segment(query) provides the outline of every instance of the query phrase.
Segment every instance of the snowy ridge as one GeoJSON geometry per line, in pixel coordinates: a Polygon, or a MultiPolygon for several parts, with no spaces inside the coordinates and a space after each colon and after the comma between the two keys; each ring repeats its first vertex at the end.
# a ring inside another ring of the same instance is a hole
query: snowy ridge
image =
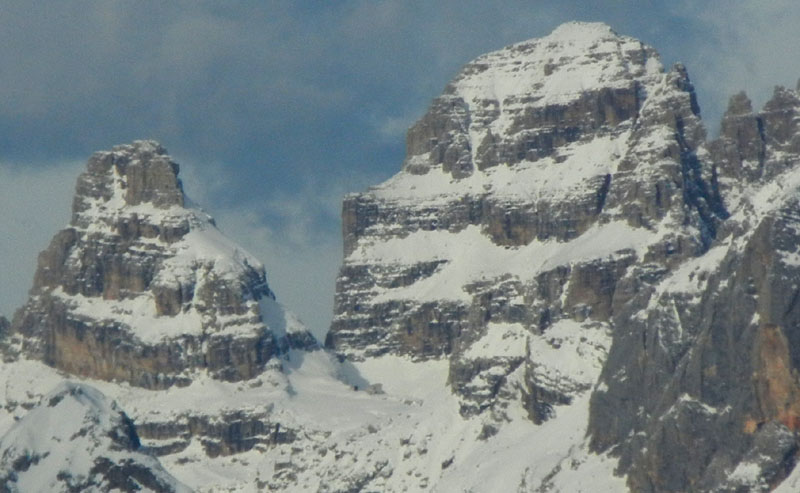
{"type": "Polygon", "coordinates": [[[571,242],[560,242],[553,240],[542,242],[534,241],[527,245],[519,247],[504,247],[496,245],[475,226],[471,226],[458,233],[443,231],[419,231],[402,238],[393,238],[382,243],[362,246],[348,257],[347,261],[355,264],[370,263],[414,264],[437,261],[444,262],[431,275],[409,286],[393,288],[374,287],[372,292],[361,295],[370,295],[370,303],[382,303],[389,299],[408,299],[420,301],[430,301],[441,299],[468,301],[473,297],[466,289],[468,285],[483,280],[491,280],[511,272],[522,281],[530,281],[540,274],[558,267],[632,251],[645,253],[647,245],[659,237],[646,229],[635,229],[620,221],[596,226],[571,242]]]}
{"type": "MultiPolygon", "coordinates": [[[[611,491],[624,491],[624,480],[613,477],[614,460],[586,453],[584,438],[585,430],[574,423],[584,423],[589,403],[586,397],[558,410],[560,418],[540,427],[525,419],[523,409],[513,410],[512,423],[495,436],[481,438],[489,421],[479,417],[465,419],[458,416],[458,402],[447,388],[447,366],[442,362],[415,363],[403,358],[391,357],[370,360],[349,369],[342,368],[322,352],[295,354],[285,362],[287,372],[268,372],[250,382],[229,383],[200,378],[187,387],[156,392],[95,380],[86,382],[119,402],[139,429],[146,429],[148,423],[166,423],[239,411],[280,425],[279,430],[301,430],[291,443],[265,443],[235,454],[210,457],[201,438],[196,436],[182,449],[159,458],[174,476],[197,492],[227,491],[254,492],[269,488],[285,491],[345,491],[354,487],[383,491],[424,490],[460,491],[465,488],[483,492],[496,491],[499,486],[512,492],[522,485],[539,486],[544,475],[554,484],[588,484],[599,466],[611,491]],[[367,386],[381,384],[380,392],[364,392],[367,386]],[[567,468],[558,467],[564,460],[574,464],[567,468]],[[337,377],[350,378],[351,384],[342,383],[337,377]],[[547,444],[531,449],[530,443],[547,444]]],[[[1,367],[8,380],[0,396],[5,403],[15,403],[15,414],[28,416],[22,406],[29,402],[47,402],[53,395],[39,396],[29,390],[56,384],[63,378],[51,369],[31,360],[1,367]]],[[[116,410],[97,390],[82,384],[67,384],[82,391],[107,408],[116,410]]],[[[170,440],[142,438],[142,444],[155,451],[170,440]]],[[[0,433],[14,421],[4,420],[0,433]]],[[[37,440],[48,435],[37,433],[37,440]]]]}
{"type": "MultiPolygon", "coordinates": [[[[591,140],[572,143],[558,149],[555,155],[531,161],[525,160],[510,166],[492,167],[457,180],[439,168],[424,175],[401,172],[383,183],[369,189],[368,193],[381,200],[400,205],[422,208],[446,204],[465,195],[478,196],[487,195],[509,201],[523,203],[537,202],[541,200],[561,200],[582,195],[592,179],[616,172],[619,163],[630,145],[630,126],[622,124],[626,129],[615,135],[601,135],[591,140]]],[[[473,139],[473,145],[478,146],[479,140],[473,139]]]]}
{"type": "MultiPolygon", "coordinates": [[[[663,68],[651,49],[636,39],[618,35],[606,24],[574,22],[559,26],[549,35],[539,39],[518,43],[477,58],[452,82],[455,92],[472,106],[481,106],[486,100],[500,102],[500,115],[514,116],[519,109],[521,102],[534,106],[567,104],[590,92],[602,89],[617,89],[628,88],[634,79],[659,77],[663,68]]],[[[495,133],[505,133],[514,120],[501,116],[490,128],[495,133]]]]}
{"type": "Polygon", "coordinates": [[[156,459],[141,452],[133,426],[115,404],[110,402],[97,390],[86,385],[63,381],[51,392],[43,397],[39,405],[27,413],[0,438],[0,480],[8,491],[30,492],[111,491],[185,492],[191,491],[165,471],[156,459]]]}

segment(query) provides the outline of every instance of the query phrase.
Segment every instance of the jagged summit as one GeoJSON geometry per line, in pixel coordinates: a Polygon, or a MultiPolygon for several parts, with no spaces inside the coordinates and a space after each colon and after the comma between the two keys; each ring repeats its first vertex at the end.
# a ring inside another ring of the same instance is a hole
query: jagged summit
{"type": "Polygon", "coordinates": [[[93,154],[84,173],[78,178],[70,225],[56,235],[47,250],[41,253],[29,301],[15,316],[11,330],[22,336],[20,340],[24,354],[72,373],[104,379],[119,379],[150,388],[188,383],[192,371],[206,370],[216,377],[229,380],[251,378],[263,370],[269,359],[291,347],[313,345],[313,337],[292,317],[285,317],[267,283],[263,264],[219,232],[209,214],[187,205],[178,176],[179,168],[163,147],[153,141],[138,141],[93,154]]]}
{"type": "MultiPolygon", "coordinates": [[[[528,41],[482,56],[467,65],[408,132],[407,157],[400,173],[365,193],[347,196],[343,208],[343,228],[346,258],[341,272],[329,345],[352,357],[408,351],[418,357],[440,357],[471,344],[494,315],[497,322],[518,323],[540,332],[562,317],[573,318],[577,305],[587,303],[599,320],[609,316],[611,299],[597,285],[558,308],[523,309],[535,300],[526,283],[554,283],[541,277],[553,276],[568,284],[570,276],[562,270],[596,262],[589,270],[624,271],[634,258],[662,265],[673,264],[708,248],[724,210],[713,182],[694,156],[705,135],[692,85],[683,66],[664,72],[654,50],[631,38],[619,36],[602,24],[570,24],[539,40],[528,41]],[[475,315],[495,309],[486,304],[497,298],[514,300],[515,307],[500,308],[502,313],[475,315]]],[[[548,299],[560,290],[546,289],[548,299]]],[[[591,278],[602,274],[577,274],[591,278]]]]}
{"type": "Polygon", "coordinates": [[[429,113],[408,131],[406,170],[412,173],[424,173],[437,165],[457,179],[496,165],[535,161],[552,155],[559,148],[597,133],[607,133],[621,123],[636,117],[645,98],[654,93],[663,77],[663,69],[655,50],[632,38],[618,35],[604,24],[570,23],[560,27],[548,36],[516,44],[482,56],[467,64],[434,102],[429,113]]]}
{"type": "Polygon", "coordinates": [[[86,172],[79,178],[72,213],[79,214],[99,204],[105,209],[120,208],[148,203],[159,209],[166,209],[172,206],[184,206],[184,196],[181,183],[178,177],[179,165],[172,161],[165,148],[155,141],[139,140],[130,144],[115,146],[109,151],[97,152],[90,158],[86,172]]]}
{"type": "Polygon", "coordinates": [[[496,100],[502,107],[521,97],[536,107],[564,103],[580,97],[585,93],[604,88],[625,88],[631,80],[648,75],[656,75],[664,70],[655,51],[634,38],[618,35],[606,24],[573,22],[562,25],[545,37],[514,44],[500,50],[483,55],[468,64],[446,89],[460,95],[469,103],[478,104],[487,100],[496,100]]]}
{"type": "Polygon", "coordinates": [[[606,23],[597,21],[567,21],[558,26],[548,35],[540,39],[554,40],[561,39],[565,39],[571,42],[578,40],[587,41],[591,42],[600,39],[611,37],[621,37],[611,26],[606,23]]]}

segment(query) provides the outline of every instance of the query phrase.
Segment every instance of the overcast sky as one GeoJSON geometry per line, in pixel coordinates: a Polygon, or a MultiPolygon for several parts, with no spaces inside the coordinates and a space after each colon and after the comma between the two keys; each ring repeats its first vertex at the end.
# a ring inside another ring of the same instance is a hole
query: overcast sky
{"type": "Polygon", "coordinates": [[[730,94],[745,88],[759,107],[778,84],[794,87],[800,74],[800,5],[795,0],[747,1],[578,1],[570,0],[524,1],[451,0],[425,1],[240,1],[3,1],[0,5],[0,237],[0,313],[9,317],[23,302],[35,268],[36,255],[67,222],[74,181],[91,152],[145,137],[159,140],[181,164],[186,193],[217,217],[218,226],[265,262],[272,289],[318,334],[324,333],[331,315],[335,274],[341,260],[340,197],[381,182],[399,170],[403,157],[405,132],[461,66],[478,55],[522,40],[545,35],[568,20],[602,21],[657,48],[665,65],[684,61],[697,88],[705,123],[713,135],[730,94]]]}

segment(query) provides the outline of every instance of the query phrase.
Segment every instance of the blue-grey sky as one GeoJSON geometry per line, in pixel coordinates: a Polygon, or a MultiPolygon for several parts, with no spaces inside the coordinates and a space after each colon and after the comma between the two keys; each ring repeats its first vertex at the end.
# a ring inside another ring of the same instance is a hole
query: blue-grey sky
{"type": "Polygon", "coordinates": [[[624,0],[590,1],[563,0],[495,1],[479,0],[399,1],[138,1],[88,0],[59,2],[4,0],[0,6],[0,250],[0,313],[8,316],[23,302],[35,268],[36,255],[68,220],[73,182],[91,152],[145,137],[159,140],[181,164],[186,192],[215,216],[221,228],[263,260],[276,295],[320,334],[325,331],[332,309],[334,277],[341,259],[339,208],[342,195],[380,182],[399,170],[404,155],[404,133],[461,66],[477,55],[529,38],[542,36],[568,20],[602,21],[657,48],[666,66],[683,60],[697,87],[705,123],[713,135],[730,94],[745,88],[759,107],[777,84],[794,86],[800,74],[800,5],[795,0],[749,1],[745,0],[673,1],[624,0]]]}

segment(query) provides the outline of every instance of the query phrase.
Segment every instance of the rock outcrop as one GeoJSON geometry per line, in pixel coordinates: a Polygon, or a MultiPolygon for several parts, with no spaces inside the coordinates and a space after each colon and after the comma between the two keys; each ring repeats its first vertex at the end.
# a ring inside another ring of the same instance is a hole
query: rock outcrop
{"type": "Polygon", "coordinates": [[[187,204],[178,175],[179,168],[162,147],[151,141],[139,141],[94,154],[77,183],[70,226],[55,235],[49,247],[41,253],[29,301],[15,315],[11,330],[18,339],[23,354],[70,373],[105,380],[117,380],[152,389],[188,384],[194,371],[207,371],[215,378],[234,381],[252,378],[262,371],[271,359],[293,346],[313,346],[313,338],[299,324],[288,323],[268,286],[262,264],[217,231],[212,217],[187,204]]]}
{"type": "Polygon", "coordinates": [[[731,216],[720,226],[718,236],[708,253],[685,262],[682,267],[655,282],[643,281],[636,295],[618,312],[614,342],[601,378],[602,391],[594,392],[591,418],[592,443],[596,450],[614,450],[621,455],[621,469],[628,472],[633,491],[767,491],[781,482],[794,467],[800,444],[796,437],[800,401],[798,373],[800,366],[800,308],[797,293],[800,204],[797,199],[800,188],[800,133],[797,124],[800,96],[794,91],[778,88],[762,112],[755,113],[744,93],[734,96],[723,119],[721,136],[702,153],[708,166],[713,168],[731,216]]]}

